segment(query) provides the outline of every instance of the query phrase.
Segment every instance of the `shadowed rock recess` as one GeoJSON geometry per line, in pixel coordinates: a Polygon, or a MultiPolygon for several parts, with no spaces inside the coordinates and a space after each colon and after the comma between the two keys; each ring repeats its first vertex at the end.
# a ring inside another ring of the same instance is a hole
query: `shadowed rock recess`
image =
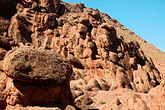
{"type": "Polygon", "coordinates": [[[162,80],[163,74],[159,72],[151,58],[145,55],[137,40],[125,40],[126,35],[123,37],[121,33],[117,31],[124,28],[122,25],[118,26],[119,22],[106,14],[101,12],[97,9],[87,8],[82,4],[78,4],[66,3],[59,0],[2,0],[0,3],[1,8],[0,9],[0,108],[3,110],[55,110],[75,110],[79,108],[84,109],[100,109],[104,110],[113,109],[117,110],[128,109],[138,109],[139,106],[141,110],[154,109],[163,109],[165,105],[158,106],[159,101],[165,101],[165,99],[158,95],[159,99],[157,99],[155,89],[158,88],[160,93],[164,94],[163,88],[164,88],[162,80]],[[5,10],[3,8],[5,4],[12,7],[5,10]]]}

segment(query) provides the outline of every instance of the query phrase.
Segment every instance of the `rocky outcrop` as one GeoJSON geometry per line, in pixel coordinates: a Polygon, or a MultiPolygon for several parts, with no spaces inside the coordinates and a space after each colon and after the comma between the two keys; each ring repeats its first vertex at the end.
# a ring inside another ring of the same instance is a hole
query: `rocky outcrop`
{"type": "Polygon", "coordinates": [[[6,18],[0,17],[0,35],[3,35],[3,32],[7,32],[8,28],[10,25],[10,21],[5,19],[6,18]]]}
{"type": "Polygon", "coordinates": [[[18,11],[16,15],[12,19],[12,21],[9,30],[9,36],[13,37],[14,41],[19,45],[21,43],[35,48],[50,49],[62,55],[70,60],[75,68],[87,70],[86,75],[92,78],[98,75],[106,81],[109,85],[111,90],[118,88],[128,88],[141,92],[146,92],[160,83],[160,74],[151,62],[146,58],[137,41],[125,42],[122,37],[117,37],[116,30],[112,24],[106,23],[105,18],[109,19],[111,18],[97,10],[87,8],[83,8],[83,12],[76,13],[72,11],[60,16],[58,16],[58,12],[50,13],[51,9],[47,12],[41,12],[30,7],[24,7],[22,10],[18,11]]]}
{"type": "Polygon", "coordinates": [[[126,89],[119,89],[112,91],[99,91],[97,95],[94,98],[94,102],[96,102],[92,105],[99,109],[102,110],[108,110],[112,109],[119,110],[131,109],[138,110],[138,109],[143,110],[163,110],[165,106],[164,103],[165,98],[163,97],[165,92],[164,91],[164,80],[160,85],[155,88],[151,89],[147,94],[143,93],[134,92],[134,91],[126,89]]]}
{"type": "Polygon", "coordinates": [[[72,73],[72,68],[69,63],[70,62],[60,55],[55,53],[48,50],[38,50],[27,48],[21,48],[19,49],[10,51],[6,54],[3,65],[3,69],[9,78],[7,81],[6,86],[6,101],[7,105],[6,109],[9,110],[16,107],[23,106],[23,107],[30,106],[41,106],[50,107],[54,106],[54,107],[58,106],[58,107],[63,109],[68,105],[74,105],[72,95],[70,90],[69,79],[72,73]]]}
{"type": "Polygon", "coordinates": [[[106,14],[101,12],[97,9],[86,8],[83,4],[78,4],[66,3],[59,0],[20,0],[16,2],[16,10],[8,17],[12,19],[9,25],[4,16],[5,20],[2,22],[7,22],[4,29],[0,37],[0,71],[4,71],[6,74],[8,79],[4,87],[7,92],[2,100],[2,103],[6,98],[7,108],[5,109],[14,109],[13,107],[39,106],[43,107],[48,106],[53,107],[57,106],[63,109],[68,105],[73,105],[72,94],[74,99],[74,102],[77,106],[82,107],[96,103],[92,100],[99,90],[108,91],[112,91],[120,88],[124,88],[132,90],[128,95],[132,98],[127,99],[127,94],[122,94],[122,96],[109,104],[113,109],[125,109],[127,104],[130,103],[128,107],[130,109],[134,109],[138,106],[143,107],[140,109],[148,109],[149,106],[139,96],[133,95],[136,92],[146,93],[161,83],[162,76],[155,66],[151,59],[148,59],[142,50],[139,44],[135,39],[128,42],[118,33],[118,27],[120,26],[117,21],[106,14]],[[73,68],[73,75],[72,72],[72,66],[73,68]],[[71,79],[71,85],[69,82],[71,79]],[[71,92],[70,89],[70,84],[71,86],[71,92]]]}
{"type": "Polygon", "coordinates": [[[18,2],[18,0],[1,0],[0,3],[0,35],[4,35],[2,34],[7,33],[8,29],[8,28],[10,25],[10,20],[13,15],[17,12],[16,7],[16,6],[18,2]]]}
{"type": "Polygon", "coordinates": [[[4,110],[6,107],[6,91],[5,91],[7,79],[8,79],[5,73],[0,71],[0,110],[4,110]]]}

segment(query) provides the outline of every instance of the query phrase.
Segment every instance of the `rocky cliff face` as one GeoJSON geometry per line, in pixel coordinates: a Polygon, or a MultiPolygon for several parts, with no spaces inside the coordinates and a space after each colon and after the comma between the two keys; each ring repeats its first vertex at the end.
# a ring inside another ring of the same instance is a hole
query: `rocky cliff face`
{"type": "MultiPolygon", "coordinates": [[[[87,8],[82,4],[77,4],[65,3],[59,0],[20,0],[16,2],[5,1],[12,4],[16,4],[16,11],[12,12],[12,17],[9,24],[1,31],[0,42],[0,69],[2,76],[2,94],[3,96],[0,101],[0,106],[1,106],[7,109],[14,109],[21,106],[25,107],[29,106],[56,107],[63,109],[68,105],[73,105],[73,98],[75,104],[79,107],[86,107],[86,105],[92,105],[97,108],[95,100],[92,99],[100,90],[107,91],[117,90],[122,88],[129,89],[134,92],[147,93],[153,88],[161,83],[162,75],[155,66],[152,60],[145,55],[138,42],[134,40],[128,42],[122,35],[118,33],[117,21],[96,9],[87,8]],[[73,69],[73,75],[72,72],[72,67],[73,69]]],[[[1,14],[4,20],[8,19],[5,14],[1,14]]],[[[150,107],[144,101],[144,108],[150,107]]],[[[134,100],[133,104],[137,102],[134,100]]],[[[93,107],[87,106],[88,108],[93,107]]],[[[4,4],[5,2],[0,3],[4,4]]]]}

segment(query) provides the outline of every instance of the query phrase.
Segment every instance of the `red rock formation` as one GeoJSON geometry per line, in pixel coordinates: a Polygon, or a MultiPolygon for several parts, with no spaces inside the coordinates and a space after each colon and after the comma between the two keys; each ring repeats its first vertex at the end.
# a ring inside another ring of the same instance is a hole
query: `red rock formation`
{"type": "Polygon", "coordinates": [[[2,110],[6,108],[6,91],[5,91],[7,79],[8,79],[5,73],[0,71],[0,110],[2,110]]]}
{"type": "Polygon", "coordinates": [[[7,105],[6,110],[10,110],[13,108],[21,106],[25,107],[30,106],[41,106],[46,107],[57,106],[63,109],[68,105],[74,105],[72,95],[70,90],[69,79],[72,73],[72,68],[69,63],[70,62],[60,55],[55,53],[48,50],[38,50],[27,48],[19,48],[21,49],[9,51],[5,57],[3,65],[3,69],[9,78],[7,81],[6,86],[6,101],[7,105]]]}
{"type": "Polygon", "coordinates": [[[134,92],[134,91],[126,89],[119,89],[112,91],[102,91],[98,92],[98,93],[94,98],[94,102],[96,103],[92,105],[95,106],[95,107],[100,109],[101,110],[108,110],[113,109],[118,110],[129,109],[133,109],[138,110],[136,109],[145,110],[164,110],[165,106],[164,101],[165,100],[164,93],[165,95],[164,86],[164,81],[162,81],[162,83],[158,86],[154,88],[151,89],[147,94],[143,93],[134,92]]]}
{"type": "MultiPolygon", "coordinates": [[[[43,103],[47,106],[54,106],[58,101],[52,102],[52,98],[48,102],[45,95],[56,94],[52,96],[55,99],[64,98],[59,91],[64,92],[66,87],[69,92],[69,80],[70,74],[68,73],[70,66],[65,65],[65,60],[56,58],[59,55],[55,55],[52,53],[58,53],[69,60],[73,68],[73,74],[71,77],[71,89],[75,100],[75,104],[79,106],[89,105],[93,103],[92,98],[99,90],[115,90],[119,88],[126,88],[138,92],[146,93],[151,89],[160,84],[161,80],[161,75],[151,60],[147,58],[140,47],[139,43],[135,40],[127,42],[118,34],[116,25],[117,21],[108,16],[107,14],[103,13],[96,9],[87,8],[82,4],[77,4],[65,3],[59,0],[19,0],[17,3],[16,11],[11,19],[9,29],[7,25],[2,32],[4,36],[0,36],[0,70],[2,70],[2,66],[3,64],[3,69],[10,78],[7,83],[6,88],[8,92],[7,100],[7,110],[16,105],[31,106],[44,106],[43,103]],[[38,91],[43,91],[40,98],[37,93],[34,94],[36,87],[38,91]],[[65,86],[54,86],[57,84],[61,84],[61,82],[65,82],[65,86]],[[43,83],[48,84],[50,89],[44,89],[48,86],[41,86],[43,83]],[[4,61],[4,56],[8,50],[14,50],[7,54],[4,61]],[[30,85],[29,82],[36,83],[40,85],[30,85]],[[29,96],[34,95],[32,101],[30,101],[29,96]],[[26,92],[32,88],[30,93],[26,92]],[[23,48],[27,48],[22,50],[17,48],[23,48]],[[33,59],[28,59],[31,57],[36,57],[33,59]],[[56,61],[60,61],[58,66],[56,61]],[[30,47],[34,49],[26,49],[30,47]]],[[[133,109],[137,106],[143,104],[143,102],[140,98],[130,94],[131,99],[140,100],[137,105],[135,100],[132,107],[131,103],[128,108],[133,109]]],[[[123,102],[124,107],[130,101],[128,100],[123,102]]],[[[148,109],[146,104],[141,109],[148,109]]],[[[60,104],[71,104],[64,101],[60,104]]],[[[117,98],[117,106],[119,102],[117,98]]],[[[125,97],[123,94],[123,100],[125,97]]],[[[71,95],[67,97],[71,97],[71,95]]]]}

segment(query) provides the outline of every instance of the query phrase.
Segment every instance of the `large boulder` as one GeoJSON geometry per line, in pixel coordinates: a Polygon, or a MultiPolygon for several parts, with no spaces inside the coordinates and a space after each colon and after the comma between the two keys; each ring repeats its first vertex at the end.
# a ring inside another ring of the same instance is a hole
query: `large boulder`
{"type": "Polygon", "coordinates": [[[58,107],[62,109],[66,107],[68,105],[74,105],[72,95],[70,89],[69,80],[72,73],[72,68],[68,60],[60,55],[49,50],[42,50],[27,48],[21,48],[15,50],[9,51],[6,55],[4,60],[3,69],[9,78],[6,83],[6,101],[7,105],[6,109],[9,110],[14,107],[18,107],[21,106],[25,107],[30,106],[39,106],[54,107],[58,107]]]}
{"type": "Polygon", "coordinates": [[[67,80],[68,80],[72,73],[72,70],[71,65],[70,65],[68,60],[63,57],[59,54],[57,54],[51,51],[45,50],[37,50],[29,48],[19,48],[21,49],[9,51],[5,57],[3,67],[3,69],[8,76],[15,80],[17,80],[25,82],[44,83],[45,84],[60,84],[67,80]]]}

